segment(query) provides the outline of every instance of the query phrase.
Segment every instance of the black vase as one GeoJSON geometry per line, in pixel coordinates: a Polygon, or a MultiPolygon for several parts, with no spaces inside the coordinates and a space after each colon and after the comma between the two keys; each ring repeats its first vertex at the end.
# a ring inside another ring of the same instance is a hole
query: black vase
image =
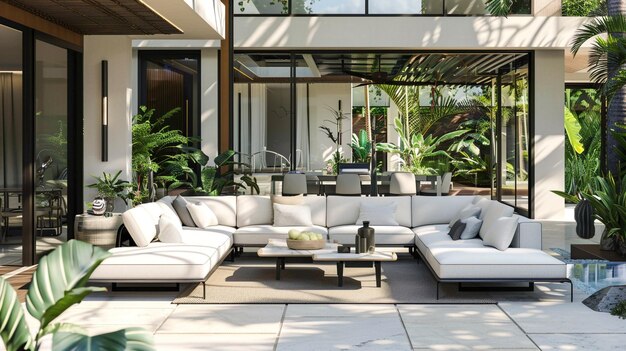
{"type": "Polygon", "coordinates": [[[364,250],[360,252],[362,253],[368,252],[372,254],[375,250],[375,230],[369,226],[370,221],[363,221],[363,227],[358,229],[358,237],[365,238],[366,245],[360,249],[364,250]]]}
{"type": "Polygon", "coordinates": [[[595,234],[594,216],[594,211],[592,206],[590,202],[586,199],[581,199],[575,207],[574,211],[574,215],[576,223],[576,232],[579,237],[585,239],[589,239],[593,238],[595,234]]]}

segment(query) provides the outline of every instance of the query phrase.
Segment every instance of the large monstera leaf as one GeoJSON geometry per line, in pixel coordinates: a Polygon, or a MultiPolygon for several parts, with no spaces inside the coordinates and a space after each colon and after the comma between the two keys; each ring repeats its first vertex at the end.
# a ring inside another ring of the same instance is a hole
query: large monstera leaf
{"type": "Polygon", "coordinates": [[[10,284],[4,279],[0,277],[0,336],[4,344],[7,351],[28,350],[34,350],[34,343],[24,316],[24,312],[18,299],[17,294],[10,284]]]}
{"type": "Polygon", "coordinates": [[[154,349],[152,339],[152,335],[146,330],[139,328],[128,328],[109,333],[91,336],[84,333],[75,333],[64,332],[54,333],[52,351],[81,351],[104,350],[144,351],[150,351],[154,349]]]}
{"type": "Polygon", "coordinates": [[[110,255],[107,251],[84,242],[71,240],[42,258],[34,275],[27,296],[26,305],[29,313],[34,317],[40,320],[43,331],[49,323],[74,304],[79,303],[84,297],[93,292],[106,291],[106,288],[92,287],[84,287],[92,273],[101,262],[110,255]]]}

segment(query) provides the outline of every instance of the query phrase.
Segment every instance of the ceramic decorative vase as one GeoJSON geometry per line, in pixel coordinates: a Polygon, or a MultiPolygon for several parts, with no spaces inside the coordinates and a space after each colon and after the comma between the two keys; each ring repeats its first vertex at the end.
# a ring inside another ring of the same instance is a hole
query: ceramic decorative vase
{"type": "Polygon", "coordinates": [[[574,211],[574,215],[576,222],[576,232],[578,236],[584,239],[589,239],[593,238],[595,234],[594,216],[594,211],[592,206],[590,202],[586,199],[581,199],[575,207],[574,211]]]}
{"type": "Polygon", "coordinates": [[[365,245],[360,252],[361,253],[367,252],[372,253],[375,251],[375,230],[369,226],[370,221],[363,221],[363,227],[358,229],[358,236],[361,238],[365,238],[365,245]]]}
{"type": "Polygon", "coordinates": [[[107,201],[104,199],[100,197],[96,197],[93,201],[92,206],[92,211],[94,215],[99,216],[103,215],[106,211],[107,205],[107,201]]]}
{"type": "Polygon", "coordinates": [[[616,236],[608,236],[608,231],[605,229],[602,235],[600,242],[600,249],[604,251],[615,251],[617,248],[615,237],[616,236]]]}

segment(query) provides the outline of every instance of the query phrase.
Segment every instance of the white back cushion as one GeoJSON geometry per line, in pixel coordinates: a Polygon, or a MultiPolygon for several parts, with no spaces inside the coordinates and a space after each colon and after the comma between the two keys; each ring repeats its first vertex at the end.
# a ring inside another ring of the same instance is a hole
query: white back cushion
{"type": "Polygon", "coordinates": [[[425,225],[438,224],[448,224],[463,208],[472,203],[474,196],[412,196],[412,227],[417,227],[425,225]]]}
{"type": "Polygon", "coordinates": [[[139,247],[146,247],[156,237],[157,233],[158,219],[155,221],[153,216],[146,208],[146,206],[139,206],[123,213],[122,217],[124,224],[132,238],[139,247]]]}
{"type": "Polygon", "coordinates": [[[237,197],[237,227],[242,227],[254,225],[273,224],[273,216],[272,203],[269,196],[245,195],[241,195],[237,197]]]}
{"type": "MultiPolygon", "coordinates": [[[[272,201],[269,196],[249,195],[241,195],[237,197],[237,227],[242,227],[254,225],[272,225],[274,220],[273,215],[273,210],[272,201]]],[[[323,196],[303,196],[301,204],[308,206],[311,210],[311,217],[314,225],[322,226],[326,226],[326,198],[323,196]]]]}
{"type": "Polygon", "coordinates": [[[354,225],[359,217],[362,203],[374,205],[384,205],[391,202],[396,204],[395,219],[400,226],[411,227],[411,196],[377,197],[362,197],[340,196],[327,196],[327,227],[334,227],[344,225],[354,225]]]}
{"type": "MultiPolygon", "coordinates": [[[[203,203],[211,209],[217,218],[219,225],[235,227],[237,224],[237,200],[235,196],[195,196],[191,197],[186,197],[187,201],[193,203],[203,203]]],[[[174,197],[168,196],[158,201],[170,204],[174,199],[174,197]]]]}
{"type": "MultiPolygon", "coordinates": [[[[490,204],[489,204],[484,211],[484,215],[480,215],[483,221],[479,234],[481,238],[484,238],[484,235],[490,230],[493,225],[495,225],[497,220],[502,217],[510,217],[513,215],[514,211],[513,207],[509,206],[493,200],[489,200],[490,204]]],[[[517,224],[517,219],[515,223],[517,224]]]]}

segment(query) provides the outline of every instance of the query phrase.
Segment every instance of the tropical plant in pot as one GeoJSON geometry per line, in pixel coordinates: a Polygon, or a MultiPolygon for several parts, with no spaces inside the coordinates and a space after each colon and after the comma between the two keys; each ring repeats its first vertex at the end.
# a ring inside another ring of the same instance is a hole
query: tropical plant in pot
{"type": "Polygon", "coordinates": [[[27,293],[25,307],[29,314],[39,321],[39,328],[36,334],[32,335],[23,309],[15,290],[4,278],[0,277],[0,336],[7,351],[30,350],[39,350],[47,338],[52,337],[52,350],[139,350],[148,351],[154,349],[151,333],[141,328],[128,328],[94,336],[78,325],[67,323],[53,323],[62,313],[75,304],[79,303],[88,295],[94,292],[106,291],[106,288],[85,286],[90,276],[101,262],[111,254],[102,249],[77,240],[70,240],[40,259],[27,293]]]}
{"type": "Polygon", "coordinates": [[[106,202],[106,213],[110,213],[114,211],[116,198],[120,198],[127,205],[128,203],[129,195],[128,191],[132,189],[132,184],[127,181],[119,179],[122,172],[120,169],[115,175],[105,172],[103,172],[101,177],[92,176],[96,179],[96,182],[87,186],[90,188],[96,189],[99,197],[103,198],[106,202]]]}
{"type": "Polygon", "coordinates": [[[610,173],[603,177],[597,176],[592,187],[586,190],[580,192],[578,197],[566,193],[561,191],[554,191],[555,194],[563,197],[573,203],[578,204],[581,199],[588,201],[593,209],[593,217],[604,224],[605,228],[601,238],[601,249],[609,251],[616,250],[622,255],[626,256],[626,193],[622,190],[626,188],[626,174],[622,177],[621,181],[616,182],[615,178],[610,173]]]}

